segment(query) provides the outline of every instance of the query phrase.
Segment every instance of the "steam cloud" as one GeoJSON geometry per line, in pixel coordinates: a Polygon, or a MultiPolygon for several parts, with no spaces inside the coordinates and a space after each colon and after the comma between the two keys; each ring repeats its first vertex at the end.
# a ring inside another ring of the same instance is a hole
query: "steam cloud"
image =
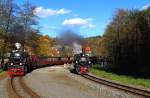
{"type": "Polygon", "coordinates": [[[72,47],[73,48],[73,52],[74,54],[78,54],[82,52],[82,47],[84,44],[84,38],[78,34],[71,30],[66,30],[64,31],[59,35],[57,39],[58,43],[64,46],[66,45],[72,47]]]}
{"type": "Polygon", "coordinates": [[[83,37],[73,31],[70,30],[66,30],[61,33],[60,34],[57,39],[57,42],[62,45],[66,45],[71,46],[74,44],[72,43],[76,43],[75,42],[81,45],[84,45],[84,42],[83,37]]]}

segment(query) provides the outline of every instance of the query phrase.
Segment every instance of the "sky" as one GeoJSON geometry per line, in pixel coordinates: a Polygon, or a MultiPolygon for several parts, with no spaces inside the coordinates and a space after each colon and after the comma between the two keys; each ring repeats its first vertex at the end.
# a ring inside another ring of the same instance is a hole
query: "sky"
{"type": "MultiPolygon", "coordinates": [[[[112,18],[114,14],[118,8],[129,9],[140,9],[138,10],[144,9],[148,6],[150,5],[150,0],[102,0],[104,1],[100,0],[27,0],[37,6],[36,10],[35,8],[35,13],[39,18],[39,22],[40,30],[43,35],[48,35],[52,37],[57,37],[63,30],[70,29],[84,37],[89,37],[103,35],[105,31],[106,27],[112,19],[112,18]]],[[[14,1],[20,5],[22,5],[26,0],[16,0],[14,1]]]]}

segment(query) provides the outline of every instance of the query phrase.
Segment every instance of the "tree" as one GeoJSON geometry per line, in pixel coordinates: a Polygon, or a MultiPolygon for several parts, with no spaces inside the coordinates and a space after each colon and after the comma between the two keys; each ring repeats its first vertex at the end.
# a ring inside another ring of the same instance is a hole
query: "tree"
{"type": "Polygon", "coordinates": [[[52,53],[53,39],[52,39],[47,36],[41,36],[38,40],[38,44],[37,51],[38,55],[43,56],[52,56],[53,54],[52,53]]]}
{"type": "Polygon", "coordinates": [[[1,54],[2,58],[1,64],[2,63],[4,62],[4,54],[15,44],[13,43],[19,42],[23,44],[24,47],[24,43],[25,44],[30,46],[32,44],[28,42],[25,40],[35,41],[36,37],[38,40],[39,32],[36,28],[37,25],[38,27],[36,15],[34,13],[35,6],[34,6],[28,2],[24,2],[26,3],[22,6],[17,6],[19,5],[15,4],[13,0],[1,0],[0,3],[0,36],[0,47],[2,55],[1,54]]]}
{"type": "Polygon", "coordinates": [[[8,37],[8,33],[10,32],[10,28],[12,23],[13,17],[13,11],[14,7],[13,0],[1,0],[0,5],[0,10],[1,8],[0,15],[0,27],[2,30],[1,29],[1,34],[3,34],[4,38],[3,37],[4,43],[2,47],[2,59],[1,64],[4,63],[4,54],[6,51],[7,44],[8,42],[7,43],[8,37]]]}
{"type": "Polygon", "coordinates": [[[118,10],[118,11],[115,15],[112,21],[107,27],[107,28],[103,37],[105,39],[105,43],[106,43],[104,46],[108,53],[108,56],[112,56],[111,61],[112,61],[111,64],[113,67],[113,68],[126,71],[127,70],[131,72],[135,72],[146,73],[150,72],[150,65],[148,56],[150,55],[149,49],[150,51],[150,24],[149,26],[150,21],[148,20],[150,20],[149,15],[150,17],[150,10],[148,7],[148,9],[140,11],[136,10],[122,10],[124,9],[118,10]]]}
{"type": "Polygon", "coordinates": [[[18,15],[17,19],[18,17],[16,24],[13,26],[17,26],[13,28],[21,27],[17,30],[19,31],[15,30],[14,29],[15,36],[16,38],[16,34],[18,39],[19,37],[23,40],[20,40],[23,45],[27,44],[26,43],[26,42],[30,36],[31,36],[32,32],[36,32],[35,28],[34,30],[33,27],[34,25],[34,29],[38,24],[37,23],[37,18],[35,14],[34,13],[35,8],[37,7],[31,4],[27,1],[27,2],[24,3],[22,7],[21,6],[18,14],[18,15]]]}
{"type": "Polygon", "coordinates": [[[102,48],[102,37],[100,36],[96,36],[98,37],[94,37],[86,38],[85,41],[90,48],[91,46],[92,52],[95,56],[101,56],[102,54],[102,52],[104,52],[102,48]]]}

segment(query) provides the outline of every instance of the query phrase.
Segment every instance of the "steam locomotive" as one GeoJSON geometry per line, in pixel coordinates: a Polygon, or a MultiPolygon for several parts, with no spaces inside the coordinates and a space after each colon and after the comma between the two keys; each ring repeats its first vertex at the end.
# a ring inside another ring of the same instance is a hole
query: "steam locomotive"
{"type": "Polygon", "coordinates": [[[30,60],[28,53],[21,49],[20,48],[21,45],[18,43],[16,43],[16,45],[17,49],[11,51],[10,55],[9,60],[6,64],[5,66],[9,67],[8,68],[8,73],[10,76],[15,75],[25,75],[30,69],[31,71],[30,60]]]}
{"type": "Polygon", "coordinates": [[[19,75],[24,75],[29,72],[33,70],[34,69],[48,66],[55,65],[60,65],[66,63],[72,63],[72,59],[69,57],[41,57],[34,55],[30,55],[29,57],[28,52],[25,51],[21,46],[21,44],[17,43],[16,42],[16,46],[17,48],[11,51],[8,62],[5,65],[6,68],[7,66],[7,71],[10,76],[19,75]]]}
{"type": "Polygon", "coordinates": [[[74,63],[73,61],[74,65],[74,69],[77,74],[87,74],[88,73],[90,68],[92,64],[90,59],[89,54],[91,52],[90,48],[82,48],[82,52],[78,54],[75,54],[74,57],[74,63]]]}

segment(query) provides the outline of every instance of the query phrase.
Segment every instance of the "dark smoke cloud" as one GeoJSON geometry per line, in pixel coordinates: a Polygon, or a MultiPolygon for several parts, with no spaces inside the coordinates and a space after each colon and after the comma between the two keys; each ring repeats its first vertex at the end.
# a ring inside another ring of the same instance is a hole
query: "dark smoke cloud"
{"type": "Polygon", "coordinates": [[[75,32],[69,29],[70,30],[63,30],[57,38],[57,42],[62,45],[66,45],[71,46],[74,44],[72,43],[77,43],[81,45],[81,46],[84,45],[84,38],[82,36],[75,32]]]}

